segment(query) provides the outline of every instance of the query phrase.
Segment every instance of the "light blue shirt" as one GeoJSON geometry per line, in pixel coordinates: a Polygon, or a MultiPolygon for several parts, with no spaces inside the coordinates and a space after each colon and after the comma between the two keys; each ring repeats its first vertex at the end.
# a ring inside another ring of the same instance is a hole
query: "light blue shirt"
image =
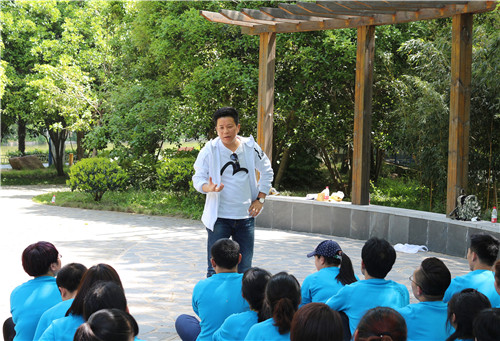
{"type": "Polygon", "coordinates": [[[250,328],[246,337],[244,340],[247,341],[256,341],[260,340],[273,341],[290,341],[290,333],[280,334],[278,330],[278,327],[274,326],[274,322],[273,318],[268,319],[268,320],[258,323],[250,328]]]}
{"type": "Polygon", "coordinates": [[[354,335],[354,332],[361,318],[369,309],[380,306],[389,307],[394,309],[401,308],[409,304],[409,294],[407,288],[403,285],[390,280],[380,279],[365,279],[345,286],[339,290],[337,294],[328,300],[326,304],[334,310],[345,312],[349,319],[351,335],[354,335]]]}
{"type": "Polygon", "coordinates": [[[33,340],[37,325],[42,314],[49,308],[62,301],[61,295],[58,289],[55,278],[51,276],[40,276],[26,282],[15,288],[11,293],[10,300],[11,312],[16,333],[14,340],[19,341],[33,340]]]}
{"type": "Polygon", "coordinates": [[[420,302],[415,304],[411,304],[397,310],[404,318],[407,324],[408,336],[407,341],[444,341],[452,334],[452,329],[448,330],[446,325],[447,315],[447,304],[441,301],[431,301],[429,302],[420,302]]]}
{"type": "Polygon", "coordinates": [[[69,299],[59,303],[46,311],[42,315],[38,323],[35,334],[34,340],[38,340],[44,332],[54,320],[64,317],[74,300],[75,299],[69,299]]]}
{"type": "Polygon", "coordinates": [[[71,315],[58,319],[52,322],[49,326],[44,332],[39,340],[42,341],[73,341],[74,335],[79,326],[85,322],[81,315],[72,315],[71,315]]]}
{"type": "Polygon", "coordinates": [[[212,341],[227,341],[231,340],[238,341],[244,340],[250,328],[254,325],[258,323],[258,316],[257,312],[250,310],[242,313],[234,314],[226,318],[226,319],[222,325],[213,335],[212,341]]]}
{"type": "Polygon", "coordinates": [[[443,302],[447,303],[455,293],[457,293],[467,288],[475,289],[487,296],[491,303],[492,307],[500,306],[500,295],[496,291],[494,285],[495,280],[493,271],[487,270],[476,270],[462,276],[454,277],[444,295],[443,302]]]}
{"type": "MultiPolygon", "coordinates": [[[[319,302],[323,303],[336,294],[344,285],[335,278],[339,275],[340,267],[327,267],[307,276],[304,280],[301,287],[302,300],[301,301],[300,307],[308,303],[315,302],[319,302]]],[[[356,275],[356,279],[358,279],[356,275]]]]}
{"type": "Polygon", "coordinates": [[[249,306],[245,299],[244,300],[241,293],[242,279],[243,274],[233,273],[218,273],[197,283],[193,290],[192,303],[193,310],[200,318],[200,323],[201,331],[196,340],[212,340],[212,335],[222,324],[227,317],[233,314],[243,312],[249,310],[249,306]]]}

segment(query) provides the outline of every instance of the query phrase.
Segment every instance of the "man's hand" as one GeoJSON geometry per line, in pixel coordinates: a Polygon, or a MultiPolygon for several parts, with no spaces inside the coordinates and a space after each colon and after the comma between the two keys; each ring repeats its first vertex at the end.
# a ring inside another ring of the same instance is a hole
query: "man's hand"
{"type": "Polygon", "coordinates": [[[214,184],[211,177],[209,177],[209,182],[203,185],[202,187],[203,191],[207,193],[210,192],[220,192],[224,187],[225,186],[221,183],[218,187],[215,183],[214,184]]]}
{"type": "Polygon", "coordinates": [[[263,207],[263,204],[257,199],[252,202],[250,207],[248,211],[249,211],[250,216],[255,217],[259,214],[263,207]]]}

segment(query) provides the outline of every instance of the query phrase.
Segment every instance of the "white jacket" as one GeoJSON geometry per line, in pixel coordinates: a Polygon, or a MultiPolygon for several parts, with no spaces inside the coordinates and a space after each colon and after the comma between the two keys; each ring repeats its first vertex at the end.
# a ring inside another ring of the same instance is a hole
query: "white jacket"
{"type": "MultiPolygon", "coordinates": [[[[194,164],[195,173],[192,179],[194,188],[199,192],[207,195],[203,214],[201,220],[207,228],[213,231],[214,225],[217,219],[217,215],[219,204],[219,192],[211,192],[207,193],[203,191],[202,186],[209,182],[209,177],[211,177],[214,184],[221,184],[221,179],[220,170],[222,166],[220,161],[219,144],[220,137],[218,137],[209,141],[201,150],[194,164]]],[[[246,165],[249,171],[249,178],[252,198],[256,199],[259,192],[269,193],[274,174],[271,165],[270,160],[255,141],[252,136],[246,138],[239,136],[238,137],[242,143],[246,165]],[[259,171],[260,175],[259,183],[257,183],[256,174],[252,169],[259,171]]]]}

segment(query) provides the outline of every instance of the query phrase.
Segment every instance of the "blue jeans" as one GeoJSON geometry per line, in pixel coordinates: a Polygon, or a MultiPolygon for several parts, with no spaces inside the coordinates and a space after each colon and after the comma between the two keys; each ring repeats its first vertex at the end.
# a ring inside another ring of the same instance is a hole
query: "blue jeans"
{"type": "Polygon", "coordinates": [[[238,267],[238,272],[243,273],[252,266],[252,262],[254,245],[254,223],[255,219],[252,217],[245,219],[234,219],[218,218],[214,226],[214,230],[212,231],[207,228],[208,235],[207,244],[207,261],[208,265],[207,272],[207,278],[216,273],[215,272],[210,262],[211,256],[210,250],[213,244],[218,240],[224,238],[231,238],[238,243],[240,247],[240,252],[242,255],[242,259],[238,267]]]}

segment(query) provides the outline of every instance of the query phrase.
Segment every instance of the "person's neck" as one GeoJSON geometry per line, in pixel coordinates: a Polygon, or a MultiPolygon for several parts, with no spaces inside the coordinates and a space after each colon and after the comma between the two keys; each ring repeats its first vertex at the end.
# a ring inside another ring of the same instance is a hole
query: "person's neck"
{"type": "Polygon", "coordinates": [[[379,278],[371,276],[365,269],[364,275],[365,279],[365,280],[372,279],[386,279],[384,278],[379,278]]]}
{"type": "Polygon", "coordinates": [[[479,270],[492,270],[492,267],[489,265],[482,263],[478,262],[473,265],[472,271],[479,270]]]}
{"type": "Polygon", "coordinates": [[[234,269],[229,269],[221,268],[217,267],[219,268],[215,269],[216,274],[223,273],[237,273],[237,267],[233,268],[234,269]]]}
{"type": "Polygon", "coordinates": [[[222,142],[224,146],[233,152],[235,152],[238,148],[240,146],[240,142],[237,136],[230,144],[226,144],[223,142],[222,142]]]}

